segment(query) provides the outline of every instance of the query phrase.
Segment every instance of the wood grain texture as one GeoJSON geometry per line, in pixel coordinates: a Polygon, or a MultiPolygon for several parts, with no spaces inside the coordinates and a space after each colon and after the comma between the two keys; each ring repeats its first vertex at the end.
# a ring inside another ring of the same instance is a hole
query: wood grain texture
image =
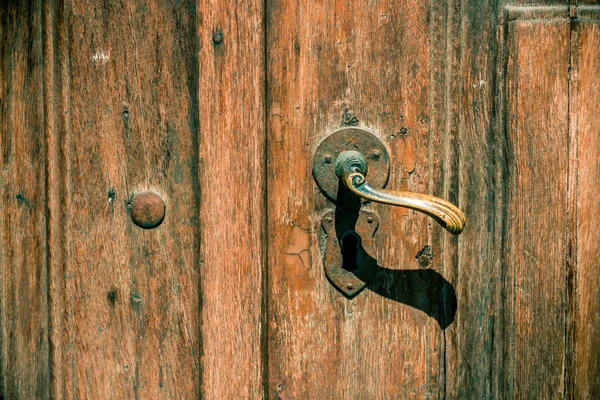
{"type": "MultiPolygon", "coordinates": [[[[432,60],[430,64],[430,117],[429,121],[430,141],[428,148],[431,174],[429,186],[432,193],[457,205],[464,211],[468,210],[469,205],[463,201],[459,202],[460,135],[459,137],[460,109],[459,95],[461,88],[460,47],[462,19],[461,2],[456,1],[430,2],[430,33],[431,37],[429,52],[432,60]]],[[[429,241],[439,248],[438,260],[440,273],[456,287],[456,296],[460,296],[460,287],[461,283],[458,279],[459,244],[466,233],[472,231],[473,227],[479,221],[472,219],[472,213],[467,212],[467,232],[462,233],[460,238],[447,234],[435,224],[432,227],[429,241]]],[[[457,307],[461,311],[443,332],[443,338],[439,354],[440,360],[439,398],[457,397],[452,384],[456,378],[457,357],[454,352],[457,348],[456,343],[460,330],[456,329],[462,321],[466,305],[457,301],[457,307]]],[[[477,387],[481,386],[480,380],[477,387]]]]}
{"type": "MultiPolygon", "coordinates": [[[[457,282],[458,302],[458,323],[447,330],[447,396],[454,397],[494,398],[515,396],[531,398],[548,396],[569,398],[588,389],[575,388],[575,347],[581,331],[593,331],[585,320],[579,318],[579,290],[574,284],[577,274],[577,218],[578,169],[577,138],[578,116],[587,106],[580,105],[581,95],[575,96],[578,78],[569,79],[569,72],[576,75],[579,61],[568,56],[580,46],[575,40],[569,45],[569,29],[578,23],[569,19],[570,8],[566,5],[547,7],[507,7],[500,11],[497,21],[480,19],[479,15],[494,13],[479,2],[471,4],[462,2],[461,13],[460,65],[462,85],[459,96],[462,100],[460,112],[460,176],[461,200],[467,215],[477,215],[460,239],[457,277],[450,280],[457,282]],[[559,224],[546,227],[546,204],[552,204],[553,219],[559,224]],[[547,264],[540,273],[531,261],[531,256],[547,264]],[[523,55],[526,74],[519,73],[523,55]],[[543,236],[527,231],[532,228],[544,232],[543,236]],[[531,252],[532,247],[540,252],[542,257],[531,252]],[[503,60],[508,55],[508,71],[503,60]],[[527,152],[519,157],[518,148],[527,152]]],[[[582,7],[578,16],[597,20],[598,10],[592,7],[582,7]]],[[[595,171],[594,162],[588,159],[582,167],[595,171]]],[[[597,353],[584,345],[586,356],[597,353]]],[[[594,376],[584,386],[598,384],[594,376]]],[[[586,54],[598,58],[597,48],[586,54]]],[[[588,305],[595,308],[595,302],[586,297],[588,305]]]]}
{"type": "Polygon", "coordinates": [[[567,217],[568,115],[569,21],[561,20],[549,23],[518,21],[509,23],[507,78],[507,133],[513,150],[510,164],[511,188],[509,214],[511,250],[505,266],[514,270],[514,307],[515,396],[530,398],[551,398],[564,396],[564,379],[566,292],[567,217]]]}
{"type": "Polygon", "coordinates": [[[403,1],[375,0],[367,2],[274,0],[230,3],[210,0],[107,2],[72,0],[60,2],[4,1],[0,9],[0,398],[280,398],[284,399],[473,398],[600,398],[600,271],[598,238],[600,162],[600,11],[597,0],[497,1],[491,0],[403,1]],[[326,280],[322,260],[326,240],[320,217],[336,208],[317,188],[309,167],[320,139],[347,124],[370,128],[385,142],[391,157],[390,189],[432,194],[455,203],[467,214],[467,227],[460,237],[449,236],[436,222],[419,213],[385,205],[366,204],[382,221],[375,236],[379,270],[373,282],[355,298],[347,299],[326,280]],[[166,218],[157,229],[143,230],[131,221],[128,205],[134,194],[150,189],[166,201],[166,218]]]}
{"type": "Polygon", "coordinates": [[[321,139],[344,123],[373,128],[389,147],[391,163],[390,188],[428,193],[430,185],[430,168],[428,146],[429,136],[430,31],[440,28],[429,24],[427,3],[375,1],[365,4],[331,1],[319,2],[269,1],[267,5],[268,84],[267,107],[268,128],[269,292],[269,396],[275,398],[414,398],[439,397],[443,389],[440,372],[442,331],[440,325],[450,323],[439,316],[440,323],[415,306],[443,309],[441,286],[452,288],[438,272],[437,258],[428,270],[420,271],[414,256],[427,245],[432,245],[434,254],[440,254],[439,244],[430,242],[430,228],[435,222],[415,212],[383,205],[372,205],[383,221],[376,238],[379,251],[379,273],[366,290],[352,300],[345,298],[325,278],[322,261],[323,234],[319,218],[334,207],[316,189],[310,168],[314,150],[321,139]]]}
{"type": "Polygon", "coordinates": [[[202,396],[208,399],[258,398],[263,397],[264,349],[265,340],[263,284],[266,259],[264,243],[265,213],[265,109],[264,96],[265,86],[264,7],[261,1],[239,2],[224,2],[204,0],[199,2],[198,32],[200,43],[200,59],[199,82],[200,112],[201,236],[201,267],[200,274],[202,301],[201,323],[202,347],[202,396]]]}
{"type": "Polygon", "coordinates": [[[448,62],[446,104],[448,140],[455,150],[453,159],[459,172],[448,179],[457,190],[459,202],[468,219],[467,227],[458,241],[458,246],[446,245],[446,277],[456,284],[458,310],[456,323],[447,329],[446,354],[446,395],[450,398],[501,398],[503,393],[510,392],[513,379],[512,374],[505,375],[503,368],[510,356],[510,337],[505,336],[504,330],[511,315],[502,311],[510,305],[510,298],[506,298],[503,262],[506,196],[506,143],[504,130],[498,128],[498,112],[501,108],[501,91],[497,90],[499,76],[498,63],[502,38],[499,34],[502,23],[502,13],[495,1],[448,1],[448,62]]]}
{"type": "Polygon", "coordinates": [[[52,397],[59,398],[178,398],[199,395],[199,380],[198,211],[197,62],[194,3],[167,4],[162,2],[108,3],[74,1],[46,8],[45,27],[48,39],[46,64],[52,73],[45,83],[50,116],[46,136],[51,166],[48,171],[52,331],[52,397]],[[158,228],[149,231],[137,227],[128,216],[128,202],[134,194],[144,190],[153,190],[160,194],[166,203],[166,218],[158,228]]]}
{"type": "Polygon", "coordinates": [[[600,16],[596,13],[596,20],[576,24],[577,40],[572,46],[577,53],[577,108],[572,111],[576,113],[577,145],[577,164],[578,168],[576,210],[577,225],[576,258],[577,262],[576,333],[575,337],[576,349],[575,398],[592,399],[600,397],[600,249],[598,245],[600,213],[600,197],[597,192],[600,175],[600,45],[600,16]]]}
{"type": "Polygon", "coordinates": [[[43,70],[42,16],[41,1],[21,2],[16,1],[3,4],[0,8],[0,398],[12,399],[21,398],[48,398],[49,376],[48,325],[46,253],[46,216],[44,136],[44,104],[42,96],[43,70]]]}

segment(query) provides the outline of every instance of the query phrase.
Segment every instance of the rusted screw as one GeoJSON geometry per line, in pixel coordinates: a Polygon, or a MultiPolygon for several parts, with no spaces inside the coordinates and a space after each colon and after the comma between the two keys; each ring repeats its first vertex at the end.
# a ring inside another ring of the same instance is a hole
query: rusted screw
{"type": "Polygon", "coordinates": [[[402,127],[399,132],[400,135],[404,135],[408,134],[408,132],[407,128],[403,127],[402,127]]]}
{"type": "Polygon", "coordinates": [[[347,287],[348,290],[353,290],[354,289],[352,284],[348,284],[347,287]]]}
{"type": "Polygon", "coordinates": [[[330,216],[328,217],[326,217],[326,221],[329,222],[333,222],[333,218],[330,216]]]}
{"type": "Polygon", "coordinates": [[[213,42],[216,44],[220,44],[222,42],[223,38],[222,34],[218,32],[213,34],[213,42]]]}
{"type": "Polygon", "coordinates": [[[374,160],[379,160],[382,154],[380,150],[378,149],[373,149],[369,154],[369,158],[370,158],[374,160]]]}
{"type": "Polygon", "coordinates": [[[331,164],[332,162],[332,156],[330,154],[326,154],[324,157],[324,162],[327,164],[331,164]]]}
{"type": "Polygon", "coordinates": [[[135,224],[143,228],[149,229],[154,228],[161,224],[165,215],[165,204],[162,198],[158,194],[148,191],[146,192],[139,193],[134,196],[130,203],[131,216],[135,224]]]}
{"type": "Polygon", "coordinates": [[[368,223],[372,223],[374,219],[372,218],[374,217],[369,216],[368,218],[367,216],[367,221],[368,223]]]}
{"type": "Polygon", "coordinates": [[[421,268],[425,269],[425,268],[429,267],[432,261],[431,257],[427,255],[422,255],[417,260],[420,267],[421,268]]]}

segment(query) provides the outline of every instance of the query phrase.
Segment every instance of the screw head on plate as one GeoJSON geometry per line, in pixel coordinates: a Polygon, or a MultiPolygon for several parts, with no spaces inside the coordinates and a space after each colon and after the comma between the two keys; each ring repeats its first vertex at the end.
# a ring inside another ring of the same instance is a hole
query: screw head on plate
{"type": "Polygon", "coordinates": [[[217,32],[213,34],[213,42],[216,44],[220,44],[223,40],[223,35],[221,33],[217,32]]]}
{"type": "Polygon", "coordinates": [[[389,174],[389,154],[383,142],[372,132],[364,128],[352,127],[344,127],[333,132],[321,141],[316,149],[313,160],[313,176],[322,193],[336,203],[340,180],[336,171],[336,167],[340,161],[340,155],[349,152],[358,152],[364,158],[365,168],[369,174],[368,180],[371,187],[377,189],[385,187],[389,174]]]}
{"type": "Polygon", "coordinates": [[[165,214],[165,204],[162,198],[156,193],[148,191],[136,194],[131,201],[130,206],[131,217],[135,224],[143,228],[148,229],[154,228],[160,225],[164,218],[165,214]]]}
{"type": "Polygon", "coordinates": [[[379,160],[382,154],[380,150],[378,149],[374,149],[369,153],[368,157],[373,160],[379,160]]]}

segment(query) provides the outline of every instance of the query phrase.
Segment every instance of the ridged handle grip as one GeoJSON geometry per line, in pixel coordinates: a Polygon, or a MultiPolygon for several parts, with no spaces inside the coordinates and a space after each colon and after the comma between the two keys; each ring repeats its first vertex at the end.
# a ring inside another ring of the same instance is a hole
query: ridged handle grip
{"type": "Polygon", "coordinates": [[[380,190],[370,187],[366,180],[367,170],[367,161],[364,155],[357,151],[349,150],[341,153],[338,157],[336,163],[336,174],[350,191],[356,195],[368,200],[375,202],[409,208],[426,214],[433,218],[451,233],[457,235],[461,233],[465,226],[466,219],[462,211],[455,205],[445,200],[429,195],[402,191],[380,190]]]}

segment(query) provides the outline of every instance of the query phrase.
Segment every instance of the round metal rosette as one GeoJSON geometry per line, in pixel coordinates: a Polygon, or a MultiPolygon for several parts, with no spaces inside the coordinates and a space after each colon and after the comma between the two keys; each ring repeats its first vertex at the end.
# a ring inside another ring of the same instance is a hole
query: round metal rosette
{"type": "Polygon", "coordinates": [[[353,127],[345,127],[335,131],[321,142],[316,150],[313,162],[313,175],[319,187],[326,196],[335,202],[337,197],[340,182],[335,170],[338,156],[344,151],[353,150],[361,153],[367,158],[368,168],[367,176],[370,186],[377,189],[385,187],[389,176],[389,154],[383,142],[373,133],[365,128],[353,127]]]}

